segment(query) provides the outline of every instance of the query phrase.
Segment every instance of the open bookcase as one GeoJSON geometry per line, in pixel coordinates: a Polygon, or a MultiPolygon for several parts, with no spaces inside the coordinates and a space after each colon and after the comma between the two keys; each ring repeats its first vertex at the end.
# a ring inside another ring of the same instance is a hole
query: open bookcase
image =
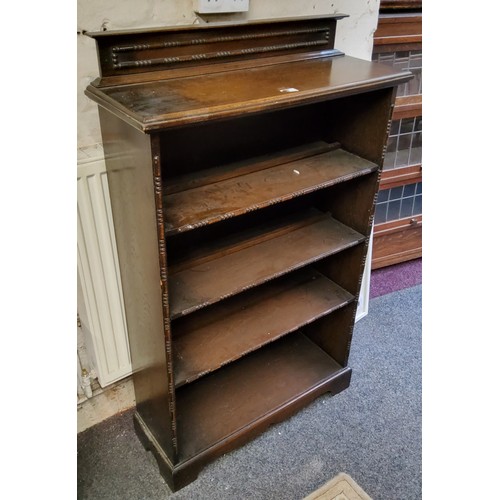
{"type": "Polygon", "coordinates": [[[351,371],[347,364],[359,291],[373,217],[374,204],[397,85],[411,78],[410,72],[398,72],[389,67],[348,57],[334,48],[336,22],[344,15],[336,16],[89,34],[96,39],[101,75],[85,91],[98,104],[122,280],[137,407],[135,425],[143,444],[153,451],[169,486],[175,490],[195,479],[200,469],[209,461],[251,439],[271,424],[286,418],[326,391],[337,393],[349,387],[351,371]]]}

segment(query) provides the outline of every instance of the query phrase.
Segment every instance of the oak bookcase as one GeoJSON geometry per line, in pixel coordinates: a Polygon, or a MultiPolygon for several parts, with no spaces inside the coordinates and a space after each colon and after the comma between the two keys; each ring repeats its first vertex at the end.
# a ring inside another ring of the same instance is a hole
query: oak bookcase
{"type": "Polygon", "coordinates": [[[337,393],[349,387],[351,371],[347,364],[358,296],[373,217],[374,204],[397,85],[409,79],[412,74],[347,56],[334,48],[336,22],[345,15],[323,17],[91,33],[96,40],[101,76],[89,85],[85,94],[98,103],[123,289],[136,399],[135,426],[142,443],[155,454],[161,471],[173,491],[194,480],[205,463],[247,441],[273,423],[283,420],[325,392],[337,393]]]}

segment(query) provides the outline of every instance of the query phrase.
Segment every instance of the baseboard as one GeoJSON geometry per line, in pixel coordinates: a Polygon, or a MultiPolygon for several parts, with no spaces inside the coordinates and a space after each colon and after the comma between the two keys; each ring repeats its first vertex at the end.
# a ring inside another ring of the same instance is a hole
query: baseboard
{"type": "Polygon", "coordinates": [[[77,432],[79,433],[115,415],[135,406],[135,398],[132,378],[130,377],[105,388],[100,393],[78,404],[77,419],[77,432]]]}

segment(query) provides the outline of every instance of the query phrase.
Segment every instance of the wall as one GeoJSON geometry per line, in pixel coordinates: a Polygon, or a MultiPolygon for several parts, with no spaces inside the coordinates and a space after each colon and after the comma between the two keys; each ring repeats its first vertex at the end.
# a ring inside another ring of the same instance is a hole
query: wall
{"type": "MultiPolygon", "coordinates": [[[[90,38],[82,35],[82,31],[100,31],[104,27],[109,30],[172,25],[187,25],[202,22],[193,11],[193,0],[78,0],[78,90],[77,104],[78,148],[100,142],[100,132],[96,104],[88,99],[83,93],[86,86],[99,74],[94,41],[90,38]]],[[[319,15],[338,12],[347,14],[351,17],[339,21],[335,47],[352,56],[367,59],[371,58],[373,34],[376,28],[379,4],[380,0],[318,0],[307,2],[300,0],[250,0],[250,9],[247,13],[212,16],[208,19],[215,21],[223,21],[319,15]]]]}

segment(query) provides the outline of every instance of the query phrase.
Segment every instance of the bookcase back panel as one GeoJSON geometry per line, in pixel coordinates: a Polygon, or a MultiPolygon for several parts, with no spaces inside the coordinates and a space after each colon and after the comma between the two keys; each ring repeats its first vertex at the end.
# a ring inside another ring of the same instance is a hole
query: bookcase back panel
{"type": "MultiPolygon", "coordinates": [[[[161,134],[162,142],[162,159],[164,166],[163,172],[166,179],[222,165],[250,159],[253,163],[256,157],[273,154],[278,151],[317,141],[332,142],[333,138],[326,125],[329,119],[328,112],[324,106],[318,104],[282,110],[274,113],[264,113],[192,126],[172,129],[161,134]],[[262,130],[266,131],[263,135],[262,130]]],[[[170,183],[166,180],[166,187],[170,183]]]]}
{"type": "Polygon", "coordinates": [[[219,446],[226,440],[232,439],[246,427],[250,429],[257,421],[268,419],[273,414],[307,393],[312,388],[336,374],[342,374],[342,367],[301,333],[297,332],[267,346],[219,371],[213,373],[194,383],[180,388],[178,394],[179,434],[180,438],[179,449],[181,461],[186,460],[210,447],[219,446]]]}
{"type": "Polygon", "coordinates": [[[318,320],[312,324],[304,327],[302,331],[307,337],[324,351],[330,355],[340,366],[347,366],[349,355],[354,323],[354,317],[356,313],[357,302],[354,302],[318,320]]]}
{"type": "Polygon", "coordinates": [[[355,297],[309,266],[279,279],[223,301],[218,304],[173,322],[175,379],[177,387],[193,381],[234,361],[239,358],[304,326],[327,314],[344,306],[353,301],[355,297]]]}
{"type": "Polygon", "coordinates": [[[330,102],[333,118],[331,122],[331,133],[334,138],[341,143],[344,149],[379,165],[383,164],[383,156],[388,136],[396,90],[392,88],[386,88],[347,97],[330,102]]]}
{"type": "Polygon", "coordinates": [[[374,197],[377,190],[380,172],[376,171],[365,175],[333,186],[327,190],[318,193],[317,207],[326,212],[331,213],[333,217],[364,235],[369,237],[371,229],[371,221],[374,214],[374,197]]]}

